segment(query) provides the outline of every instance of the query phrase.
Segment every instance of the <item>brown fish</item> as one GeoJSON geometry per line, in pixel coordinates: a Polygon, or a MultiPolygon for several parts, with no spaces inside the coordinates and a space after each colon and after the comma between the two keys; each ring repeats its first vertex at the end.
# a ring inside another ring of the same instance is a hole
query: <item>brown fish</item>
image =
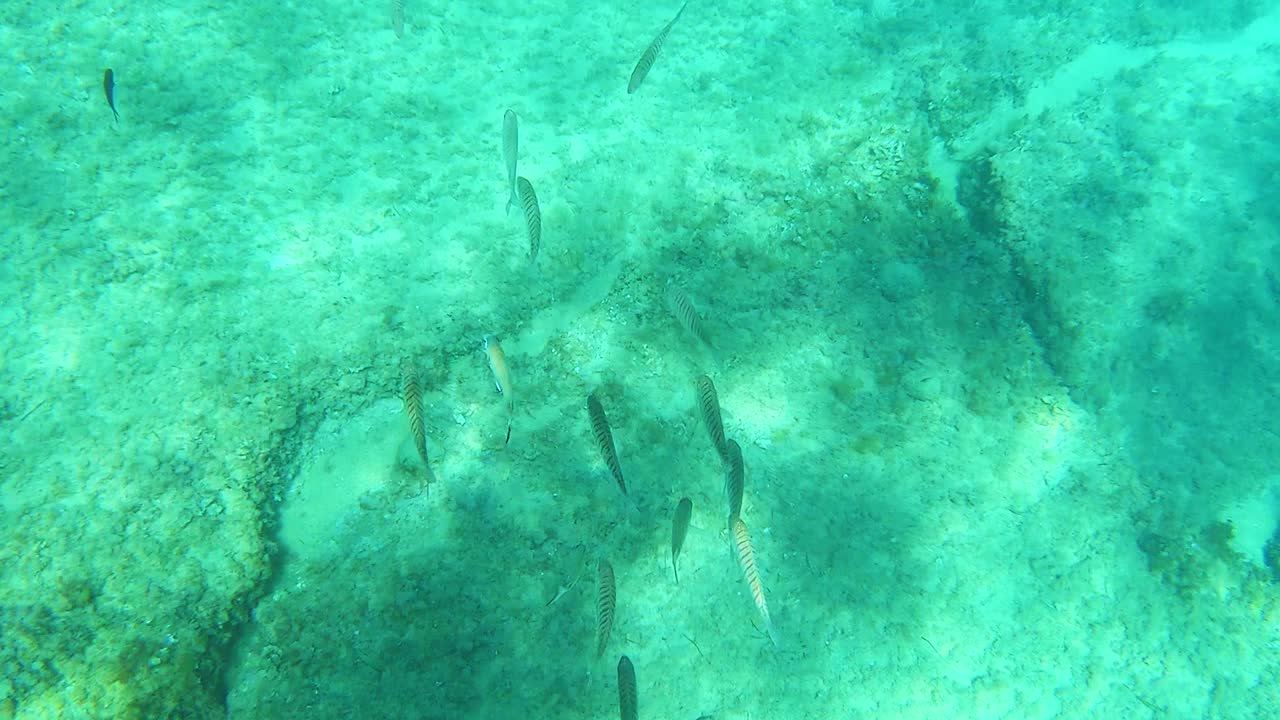
{"type": "Polygon", "coordinates": [[[627,90],[628,94],[633,94],[640,86],[647,75],[661,50],[670,31],[682,14],[687,5],[687,1],[677,13],[664,27],[653,40],[637,62],[630,77],[627,90]]]}
{"type": "Polygon", "coordinates": [[[748,584],[758,611],[765,625],[766,630],[775,647],[779,645],[778,637],[773,625],[765,598],[764,591],[755,563],[752,543],[746,526],[742,519],[739,517],[732,520],[731,525],[734,542],[740,567],[748,584]]]}
{"type": "Polygon", "coordinates": [[[593,391],[588,397],[587,404],[592,431],[603,459],[624,495],[628,493],[615,446],[612,436],[610,426],[603,407],[593,391]]]}
{"type": "Polygon", "coordinates": [[[638,697],[636,680],[634,668],[628,657],[624,655],[620,658],[617,668],[618,687],[620,710],[620,720],[638,720],[638,697]]]}
{"type": "Polygon", "coordinates": [[[118,123],[119,117],[114,100],[114,77],[113,70],[109,68],[104,71],[103,86],[105,95],[110,108],[113,114],[115,122],[118,123]]]}
{"type": "Polygon", "coordinates": [[[602,557],[598,564],[597,604],[597,657],[601,657],[608,643],[612,628],[616,606],[616,591],[614,571],[610,563],[602,557]]]}
{"type": "Polygon", "coordinates": [[[504,446],[509,444],[512,430],[512,420],[514,412],[514,400],[509,371],[500,342],[495,336],[485,336],[484,345],[494,377],[496,388],[506,399],[508,412],[506,434],[504,441],[504,446]]]}
{"type": "Polygon", "coordinates": [[[433,478],[430,467],[425,438],[425,429],[421,399],[420,382],[418,372],[413,362],[406,358],[402,363],[402,391],[406,415],[408,419],[415,448],[422,461],[427,474],[427,481],[431,482],[433,478]]]}
{"type": "Polygon", "coordinates": [[[673,518],[672,535],[672,563],[676,583],[679,584],[677,560],[685,540],[691,519],[692,505],[691,500],[686,497],[679,501],[673,518]]]}

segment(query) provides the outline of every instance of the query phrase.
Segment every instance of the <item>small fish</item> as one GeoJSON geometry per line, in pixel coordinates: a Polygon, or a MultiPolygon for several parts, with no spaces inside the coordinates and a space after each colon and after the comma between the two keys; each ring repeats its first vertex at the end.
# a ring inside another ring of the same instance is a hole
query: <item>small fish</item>
{"type": "Polygon", "coordinates": [[[665,299],[670,310],[685,329],[714,355],[714,349],[700,317],[687,294],[672,280],[667,284],[664,294],[665,299]]]}
{"type": "Polygon", "coordinates": [[[404,11],[403,0],[391,0],[391,14],[392,28],[394,33],[397,38],[404,38],[404,11]]]}
{"type": "Polygon", "coordinates": [[[539,202],[531,184],[525,177],[518,177],[516,183],[520,203],[524,210],[530,246],[530,254],[529,259],[531,265],[535,262],[540,248],[541,232],[541,220],[539,202]]]}
{"type": "Polygon", "coordinates": [[[608,643],[612,628],[616,606],[616,590],[614,572],[610,563],[602,557],[598,564],[597,603],[597,657],[601,657],[608,643]]]}
{"type": "Polygon", "coordinates": [[[409,423],[414,445],[422,461],[428,477],[428,483],[433,480],[427,452],[424,426],[419,375],[414,363],[406,358],[402,363],[402,387],[405,410],[409,423]]]}
{"type": "Polygon", "coordinates": [[[558,601],[576,586],[580,579],[587,565],[584,555],[578,562],[578,572],[570,582],[566,585],[560,585],[553,597],[545,605],[549,607],[558,601]]]}
{"type": "Polygon", "coordinates": [[[616,481],[623,494],[627,495],[627,490],[615,445],[613,440],[609,423],[603,407],[593,391],[588,397],[587,406],[592,430],[602,457],[616,481]]]}
{"type": "Polygon", "coordinates": [[[691,518],[692,506],[691,500],[686,497],[679,501],[673,518],[672,535],[672,563],[676,583],[679,585],[677,561],[686,537],[691,518]]]}
{"type": "Polygon", "coordinates": [[[620,710],[620,720],[638,720],[638,697],[636,680],[634,668],[628,657],[624,655],[620,658],[617,668],[618,687],[620,710]]]}
{"type": "Polygon", "coordinates": [[[677,13],[664,27],[657,35],[642,55],[634,68],[630,77],[627,90],[628,94],[633,94],[639,87],[649,72],[659,53],[670,31],[682,14],[687,5],[687,1],[677,13]]]}
{"type": "Polygon", "coordinates": [[[731,526],[739,564],[752,594],[754,602],[765,625],[766,630],[775,647],[779,645],[778,637],[774,628],[765,599],[764,590],[756,567],[751,540],[746,525],[739,516],[732,521],[731,526]]]}
{"type": "Polygon", "coordinates": [[[724,490],[728,507],[728,522],[731,528],[734,521],[739,518],[743,500],[744,478],[744,468],[741,449],[737,442],[731,439],[726,442],[725,480],[724,490]]]}
{"type": "Polygon", "coordinates": [[[518,115],[511,109],[507,109],[504,114],[503,127],[503,155],[509,179],[510,195],[506,210],[508,215],[512,207],[518,204],[517,185],[517,176],[516,172],[518,148],[518,115]]]}
{"type": "Polygon", "coordinates": [[[716,450],[723,462],[728,462],[725,436],[717,392],[711,379],[705,375],[700,375],[696,381],[696,387],[698,404],[703,423],[716,450]]]}
{"type": "Polygon", "coordinates": [[[114,100],[114,77],[113,70],[109,68],[104,71],[103,86],[106,98],[114,117],[115,122],[118,123],[119,117],[114,100]]]}
{"type": "Polygon", "coordinates": [[[484,347],[488,355],[490,368],[493,373],[497,391],[503,395],[507,402],[508,413],[506,435],[504,442],[504,447],[508,444],[511,436],[514,407],[514,400],[508,367],[498,338],[494,336],[487,336],[484,340],[484,347]]]}

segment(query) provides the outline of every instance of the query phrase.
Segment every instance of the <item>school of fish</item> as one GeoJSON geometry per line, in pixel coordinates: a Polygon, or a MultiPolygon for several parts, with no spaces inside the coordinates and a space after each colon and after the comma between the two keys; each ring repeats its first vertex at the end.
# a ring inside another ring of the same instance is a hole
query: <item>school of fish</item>
{"type": "MultiPolygon", "coordinates": [[[[725,434],[717,390],[709,375],[699,375],[693,383],[695,414],[707,432],[723,473],[727,520],[724,531],[731,556],[735,558],[764,633],[777,648],[780,639],[770,613],[752,541],[742,514],[744,471],[741,446],[725,434]]],[[[504,110],[500,142],[506,173],[506,212],[518,207],[528,245],[527,258],[529,268],[535,271],[543,244],[543,213],[533,182],[517,170],[520,147],[520,115],[513,109],[504,110]]],[[[404,358],[400,367],[400,393],[407,422],[406,445],[412,444],[414,460],[402,460],[406,468],[420,475],[423,490],[440,480],[433,470],[429,446],[428,408],[424,401],[424,379],[429,377],[412,356],[404,358]]],[[[617,402],[599,387],[586,395],[586,433],[594,442],[601,464],[632,509],[654,506],[634,499],[638,488],[629,488],[605,404],[617,402]]],[[[493,334],[485,336],[480,343],[496,393],[500,396],[504,430],[493,429],[490,449],[499,452],[509,447],[518,418],[511,370],[501,341],[493,334]]],[[[615,633],[620,598],[615,570],[602,548],[596,554],[596,620],[595,657],[602,657],[610,645],[627,641],[615,633]]],[[[673,280],[667,280],[660,293],[673,318],[693,342],[685,344],[692,355],[710,358],[714,367],[719,365],[713,338],[689,294],[673,280]]],[[[661,52],[686,9],[687,2],[676,11],[642,51],[626,82],[626,94],[635,94],[650,75],[661,52]]],[[[688,495],[698,495],[696,488],[678,494],[671,522],[670,561],[674,584],[680,585],[679,560],[694,524],[694,504],[688,495]]],[[[620,717],[624,720],[638,719],[638,690],[635,667],[628,655],[622,653],[617,663],[617,685],[620,717]]],[[[389,26],[397,39],[405,38],[407,14],[404,0],[389,0],[389,26]]],[[[103,92],[114,123],[119,124],[115,71],[107,68],[103,73],[103,92]]],[[[546,604],[548,608],[573,590],[578,577],[560,588],[546,604]]],[[[685,602],[698,602],[694,594],[684,594],[685,602]]],[[[737,596],[726,588],[726,598],[737,596]]],[[[624,594],[621,606],[629,607],[624,594]]],[[[626,418],[625,406],[619,416],[626,418]]]]}

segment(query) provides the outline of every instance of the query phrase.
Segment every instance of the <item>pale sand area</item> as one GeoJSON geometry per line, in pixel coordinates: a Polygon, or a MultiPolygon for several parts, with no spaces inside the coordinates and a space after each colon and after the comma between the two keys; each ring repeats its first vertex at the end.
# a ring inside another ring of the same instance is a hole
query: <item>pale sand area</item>
{"type": "Polygon", "coordinates": [[[1264,551],[1275,532],[1278,445],[1267,410],[1276,406],[1279,125],[1277,11],[1243,3],[1205,23],[1188,10],[1029,9],[982,2],[950,10],[901,3],[689,6],[639,93],[624,93],[632,63],[677,7],[621,9],[541,3],[428,11],[407,2],[405,37],[392,34],[387,4],[181,5],[161,12],[89,2],[61,15],[34,9],[0,9],[0,41],[9,62],[0,108],[9,119],[0,178],[3,386],[0,717],[224,717],[234,718],[612,716],[618,655],[635,661],[642,717],[1265,717],[1279,714],[1280,599],[1264,551]],[[729,434],[742,444],[747,470],[745,510],[782,649],[763,636],[724,532],[720,469],[693,411],[693,377],[715,377],[729,434]],[[521,114],[521,169],[542,199],[543,249],[533,272],[518,213],[507,214],[499,130],[507,106],[521,114]],[[420,494],[398,397],[401,358],[423,367],[429,448],[439,484],[420,494]],[[632,493],[624,502],[593,448],[583,402],[592,389],[605,400],[632,493]],[[618,571],[618,619],[604,659],[595,659],[594,558],[603,553],[618,571]],[[662,305],[662,283],[674,276],[705,315],[721,363],[700,352],[662,305]],[[512,446],[501,450],[505,416],[479,343],[490,332],[504,337],[518,399],[512,446]],[[681,495],[695,504],[678,587],[670,577],[670,516],[681,495]],[[121,122],[113,125],[100,86],[103,67],[115,68],[121,122]]]}

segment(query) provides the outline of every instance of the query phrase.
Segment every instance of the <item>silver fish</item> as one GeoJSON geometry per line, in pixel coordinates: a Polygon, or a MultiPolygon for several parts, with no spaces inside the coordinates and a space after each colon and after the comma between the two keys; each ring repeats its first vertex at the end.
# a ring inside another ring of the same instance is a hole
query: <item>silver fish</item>
{"type": "Polygon", "coordinates": [[[503,130],[503,154],[509,179],[510,193],[506,209],[508,215],[511,208],[519,204],[517,189],[517,175],[518,133],[518,118],[513,109],[507,109],[504,115],[503,130]]]}

